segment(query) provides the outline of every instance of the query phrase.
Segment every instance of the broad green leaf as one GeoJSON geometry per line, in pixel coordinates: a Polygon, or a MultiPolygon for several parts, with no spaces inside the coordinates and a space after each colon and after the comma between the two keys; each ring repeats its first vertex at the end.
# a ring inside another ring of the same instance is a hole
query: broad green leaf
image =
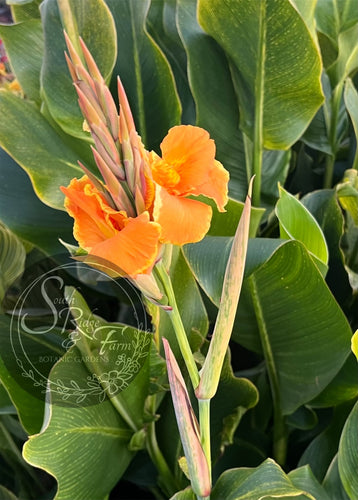
{"type": "MultiPolygon", "coordinates": [[[[204,201],[211,206],[213,210],[213,214],[211,222],[210,228],[207,234],[209,236],[234,236],[243,210],[244,204],[233,199],[229,199],[225,208],[227,212],[219,212],[214,201],[207,199],[204,201]]],[[[251,207],[250,222],[250,235],[253,239],[257,233],[264,211],[262,208],[251,207]]]]}
{"type": "Polygon", "coordinates": [[[162,51],[149,34],[146,28],[146,19],[150,3],[149,0],[136,1],[118,0],[106,0],[115,21],[117,32],[118,55],[114,71],[114,75],[119,75],[125,88],[137,128],[143,142],[148,149],[158,150],[160,144],[170,127],[179,124],[181,112],[180,101],[176,90],[174,78],[169,64],[162,51]]]}
{"type": "Polygon", "coordinates": [[[85,381],[89,374],[76,347],[72,347],[55,366],[50,375],[51,398],[44,425],[40,433],[30,437],[23,450],[23,456],[30,464],[45,470],[56,478],[58,483],[58,489],[55,499],[60,500],[86,499],[90,498],[103,499],[111,490],[124,472],[131,460],[133,453],[128,451],[128,444],[132,433],[116,411],[110,400],[106,399],[100,404],[93,406],[70,405],[66,406],[60,391],[56,389],[61,381],[73,381],[74,390],[77,382],[85,381]]]}
{"type": "Polygon", "coordinates": [[[4,487],[0,485],[0,500],[18,500],[18,499],[14,494],[4,487]]]}
{"type": "Polygon", "coordinates": [[[314,17],[317,1],[318,0],[312,0],[308,2],[305,0],[291,0],[291,2],[296,8],[305,22],[308,27],[313,38],[316,39],[316,34],[315,17],[314,17]]]}
{"type": "Polygon", "coordinates": [[[180,99],[182,108],[182,114],[181,123],[186,124],[195,124],[195,107],[193,98],[190,89],[187,74],[187,56],[178,32],[177,13],[178,6],[176,0],[157,0],[151,3],[146,20],[146,24],[149,33],[154,39],[164,53],[169,62],[174,75],[176,85],[180,99]]]}
{"type": "Polygon", "coordinates": [[[48,0],[41,5],[41,16],[44,29],[44,57],[41,78],[43,97],[53,118],[67,134],[86,139],[87,135],[83,130],[83,117],[77,103],[77,95],[72,83],[64,55],[66,48],[63,32],[64,28],[76,48],[78,44],[78,36],[82,37],[98,65],[103,76],[107,81],[110,79],[116,58],[116,37],[114,21],[104,0],[48,0]]]}
{"type": "Polygon", "coordinates": [[[59,241],[59,238],[69,242],[72,242],[72,228],[73,224],[72,220],[65,212],[53,209],[41,202],[35,194],[29,178],[16,162],[0,148],[0,220],[15,234],[20,238],[40,248],[47,253],[52,254],[62,252],[63,248],[59,241]]]}
{"type": "MultiPolygon", "coordinates": [[[[339,371],[348,355],[351,333],[349,325],[342,311],[333,297],[320,273],[302,244],[294,240],[283,244],[281,240],[254,239],[249,245],[246,272],[233,334],[233,339],[251,350],[261,352],[260,332],[266,331],[271,348],[275,368],[279,381],[280,391],[284,413],[289,414],[319,394],[339,371]]],[[[184,252],[190,266],[202,287],[213,301],[218,305],[221,284],[231,242],[230,238],[207,238],[202,242],[184,247],[184,252]],[[216,243],[216,248],[203,259],[203,250],[216,243]]]]}
{"type": "Polygon", "coordinates": [[[276,498],[284,498],[288,500],[315,500],[314,496],[304,490],[300,487],[296,487],[290,479],[276,463],[272,459],[268,459],[256,468],[250,468],[234,469],[228,470],[221,475],[214,487],[211,497],[212,500],[230,500],[261,499],[270,500],[276,498]]]}
{"type": "Polygon", "coordinates": [[[123,417],[133,430],[139,430],[143,424],[144,403],[148,394],[149,376],[147,372],[148,363],[147,362],[152,338],[152,334],[124,324],[108,322],[98,316],[93,314],[80,293],[71,287],[67,287],[65,295],[76,324],[76,334],[71,337],[81,354],[84,363],[90,374],[95,374],[102,385],[108,397],[119,404],[123,409],[123,417]]]}
{"type": "Polygon", "coordinates": [[[319,225],[315,219],[300,201],[280,186],[280,198],[276,206],[275,212],[279,220],[280,228],[280,234],[281,238],[285,238],[302,242],[315,259],[323,275],[327,269],[328,259],[328,250],[324,235],[319,225]]]}
{"type": "Polygon", "coordinates": [[[357,41],[358,35],[358,21],[355,24],[345,31],[339,34],[338,39],[338,56],[335,62],[331,66],[327,68],[327,73],[330,78],[332,84],[332,88],[334,88],[338,85],[344,82],[345,78],[352,74],[358,68],[358,45],[357,41]]]}
{"type": "Polygon", "coordinates": [[[265,0],[261,2],[254,0],[231,0],[223,3],[219,0],[199,0],[199,21],[207,33],[219,43],[233,63],[235,70],[236,87],[239,97],[241,116],[241,125],[246,134],[252,139],[257,113],[262,114],[263,122],[262,132],[263,136],[263,146],[269,149],[287,149],[299,138],[312,119],[323,100],[320,81],[321,63],[315,44],[302,18],[288,0],[265,0]],[[282,25],[287,28],[282,31],[282,25]]]}
{"type": "Polygon", "coordinates": [[[294,486],[303,490],[311,494],[315,500],[331,500],[327,493],[321,485],[317,480],[313,474],[309,466],[304,466],[289,472],[288,476],[294,485],[294,486]]]}
{"type": "Polygon", "coordinates": [[[339,500],[350,500],[344,489],[342,483],[339,473],[338,466],[338,453],[333,459],[329,467],[326,475],[323,482],[323,485],[328,494],[330,499],[339,500]]]}
{"type": "Polygon", "coordinates": [[[196,500],[197,497],[196,496],[190,486],[184,490],[178,492],[169,500],[196,500]]]}
{"type": "Polygon", "coordinates": [[[67,185],[73,177],[82,177],[82,171],[77,164],[78,157],[66,144],[44,118],[35,105],[30,102],[17,97],[10,92],[0,91],[0,114],[8,119],[0,121],[0,144],[29,175],[37,195],[42,201],[51,207],[64,210],[63,205],[64,196],[58,188],[62,185],[67,185]]]}
{"type": "Polygon", "coordinates": [[[338,37],[340,33],[346,30],[358,21],[358,13],[355,0],[318,0],[316,6],[315,15],[317,27],[317,30],[328,36],[332,41],[337,43],[338,37]]]}
{"type": "Polygon", "coordinates": [[[332,460],[337,452],[342,430],[350,411],[352,407],[352,403],[350,402],[334,408],[333,416],[324,430],[317,435],[314,439],[312,439],[302,455],[298,463],[298,467],[308,464],[313,472],[318,481],[322,481],[326,474],[332,460]]]}
{"type": "Polygon", "coordinates": [[[12,25],[0,25],[0,35],[3,40],[10,60],[11,66],[25,94],[28,98],[40,103],[40,74],[43,57],[43,37],[41,21],[38,19],[33,19],[28,21],[12,25]]]}
{"type": "Polygon", "coordinates": [[[48,337],[27,332],[16,325],[16,318],[12,321],[9,316],[0,315],[0,336],[1,340],[0,373],[1,381],[8,392],[17,411],[21,422],[27,432],[32,433],[39,432],[43,420],[44,404],[47,382],[47,376],[53,363],[51,360],[58,359],[64,351],[48,337]],[[41,359],[46,360],[42,363],[41,359]]]}
{"type": "Polygon", "coordinates": [[[244,200],[247,191],[248,179],[246,171],[244,148],[242,134],[239,128],[239,112],[238,105],[228,63],[225,54],[218,45],[199,25],[197,19],[197,1],[177,0],[177,20],[179,32],[187,54],[188,65],[187,69],[190,88],[195,102],[196,112],[196,124],[208,130],[211,136],[215,141],[217,149],[217,157],[231,174],[229,185],[230,195],[239,200],[244,200]]]}
{"type": "Polygon", "coordinates": [[[345,402],[352,400],[358,396],[358,365],[353,355],[350,355],[341,369],[338,373],[323,391],[313,400],[309,403],[315,408],[320,407],[329,407],[336,406],[345,402]]]}
{"type": "Polygon", "coordinates": [[[24,269],[26,254],[24,246],[18,238],[6,227],[0,223],[0,311],[1,309],[1,303],[9,286],[21,275],[24,269]]]}
{"type": "Polygon", "coordinates": [[[25,1],[7,0],[7,4],[11,6],[11,12],[14,22],[17,23],[34,19],[40,19],[40,12],[39,7],[42,1],[43,0],[33,0],[25,1]]]}
{"type": "Polygon", "coordinates": [[[341,183],[337,185],[337,193],[340,203],[345,210],[348,211],[353,220],[355,225],[358,226],[358,174],[357,170],[353,169],[348,169],[345,173],[341,183]]]}
{"type": "Polygon", "coordinates": [[[358,477],[357,473],[358,467],[358,435],[357,431],[358,427],[358,403],[356,403],[347,420],[343,429],[338,452],[338,463],[339,473],[345,490],[351,500],[355,500],[358,496],[358,477]]]}

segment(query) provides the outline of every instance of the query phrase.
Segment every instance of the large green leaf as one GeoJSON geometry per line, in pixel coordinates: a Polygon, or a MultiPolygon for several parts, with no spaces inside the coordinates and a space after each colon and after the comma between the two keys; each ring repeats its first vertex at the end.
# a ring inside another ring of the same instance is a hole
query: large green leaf
{"type": "Polygon", "coordinates": [[[356,2],[355,0],[317,0],[315,14],[317,29],[318,31],[323,33],[333,41],[337,43],[339,33],[340,33],[346,30],[358,21],[358,14],[356,2]]]}
{"type": "Polygon", "coordinates": [[[358,35],[358,21],[355,24],[345,31],[339,34],[338,39],[338,56],[335,62],[331,66],[327,68],[327,74],[329,75],[333,88],[344,81],[346,77],[352,74],[358,68],[358,45],[357,41],[358,35]]]}
{"type": "Polygon", "coordinates": [[[24,168],[30,176],[36,193],[43,202],[52,207],[62,209],[64,196],[58,188],[62,185],[67,185],[73,177],[78,177],[82,175],[82,171],[77,164],[78,157],[68,146],[44,118],[35,105],[28,101],[22,99],[7,91],[0,91],[0,116],[6,116],[6,120],[0,120],[0,143],[4,150],[8,152],[20,166],[24,168]]]}
{"type": "Polygon", "coordinates": [[[220,0],[199,0],[199,20],[204,29],[220,44],[234,64],[236,81],[241,113],[241,125],[246,134],[253,139],[254,123],[258,113],[262,113],[263,123],[263,145],[269,149],[286,149],[298,139],[310,122],[323,100],[320,82],[321,64],[315,44],[303,20],[288,0],[266,0],[259,2],[255,0],[229,0],[224,3],[220,0]]]}
{"type": "MultiPolygon", "coordinates": [[[[272,361],[278,378],[283,410],[284,414],[289,414],[306,402],[318,395],[337,373],[348,355],[351,332],[346,318],[333,297],[320,273],[302,244],[293,240],[282,245],[282,240],[255,239],[249,244],[246,273],[233,334],[233,338],[250,350],[261,351],[261,339],[264,334],[272,352],[272,361]]],[[[206,238],[203,242],[193,245],[187,245],[184,250],[187,259],[200,284],[216,304],[218,303],[223,275],[231,242],[230,238],[206,238]],[[216,248],[212,252],[207,250],[215,244],[216,248]]]]}
{"type": "Polygon", "coordinates": [[[277,203],[275,211],[279,221],[281,238],[295,239],[303,243],[307,249],[312,255],[324,276],[326,274],[328,259],[328,250],[324,235],[319,225],[315,219],[302,203],[296,198],[285,190],[284,188],[280,187],[280,198],[277,203]]]}
{"type": "Polygon", "coordinates": [[[339,446],[338,455],[338,464],[340,476],[345,490],[351,500],[355,500],[358,496],[358,477],[357,473],[358,467],[358,435],[357,431],[358,427],[358,403],[357,401],[344,426],[339,446]]]}
{"type": "Polygon", "coordinates": [[[339,473],[338,466],[338,454],[336,454],[331,463],[329,467],[326,475],[323,482],[323,485],[328,494],[330,499],[339,500],[350,500],[344,489],[342,483],[339,473]]]}
{"type": "Polygon", "coordinates": [[[117,30],[118,58],[115,66],[114,73],[120,76],[128,97],[136,125],[143,142],[148,149],[158,150],[160,143],[170,127],[180,123],[181,107],[172,72],[168,62],[159,47],[148,33],[146,27],[146,18],[150,4],[149,0],[136,1],[118,0],[106,0],[114,18],[117,30]]]}
{"type": "Polygon", "coordinates": [[[1,303],[5,295],[7,288],[23,273],[26,255],[25,249],[20,240],[6,227],[0,223],[0,312],[1,310],[1,303]]]}
{"type": "Polygon", "coordinates": [[[256,499],[265,499],[284,498],[287,500],[315,500],[314,496],[304,490],[300,487],[296,487],[290,479],[276,463],[272,459],[268,459],[258,467],[253,469],[249,468],[236,469],[228,470],[221,475],[214,487],[211,497],[212,500],[233,500],[256,499]]]}
{"type": "Polygon", "coordinates": [[[26,96],[40,103],[40,73],[43,56],[43,37],[41,21],[38,19],[33,19],[28,21],[12,25],[0,25],[0,35],[4,42],[11,64],[11,66],[26,96]]]}
{"type": "Polygon", "coordinates": [[[331,500],[324,489],[314,476],[309,466],[304,466],[289,472],[288,476],[292,482],[296,487],[308,492],[313,496],[315,500],[331,500]]]}
{"type": "MultiPolygon", "coordinates": [[[[33,435],[25,445],[23,451],[24,458],[31,464],[45,470],[54,476],[58,482],[58,491],[56,495],[56,500],[88,500],[89,498],[101,500],[108,494],[126,469],[133,455],[128,449],[128,444],[132,433],[107,398],[97,406],[65,405],[60,393],[53,390],[51,394],[51,402],[41,434],[33,435]]],[[[86,380],[89,374],[76,347],[72,347],[56,365],[51,372],[50,379],[53,383],[52,387],[56,387],[59,381],[74,381],[73,389],[76,389],[76,381],[86,380]]]]}
{"type": "Polygon", "coordinates": [[[46,252],[51,254],[58,253],[63,250],[63,246],[59,243],[59,238],[68,242],[72,242],[72,220],[65,212],[53,209],[42,203],[35,194],[29,178],[25,172],[17,165],[15,161],[0,148],[0,220],[12,230],[20,238],[37,246],[46,252]]]}
{"type": "Polygon", "coordinates": [[[65,28],[75,48],[79,44],[78,39],[80,35],[84,40],[98,65],[104,77],[108,81],[111,76],[116,58],[116,36],[114,23],[110,12],[104,0],[48,0],[41,5],[41,16],[44,29],[44,57],[41,77],[43,92],[43,97],[53,118],[68,134],[84,138],[89,137],[82,129],[83,121],[82,114],[77,104],[77,96],[69,73],[64,55],[66,48],[63,32],[65,28]]]}

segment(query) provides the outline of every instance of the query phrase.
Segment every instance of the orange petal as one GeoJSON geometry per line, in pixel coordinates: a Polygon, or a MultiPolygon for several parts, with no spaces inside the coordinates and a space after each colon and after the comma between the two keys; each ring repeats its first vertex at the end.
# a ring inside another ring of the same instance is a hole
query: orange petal
{"type": "Polygon", "coordinates": [[[170,194],[182,196],[195,195],[202,195],[212,198],[216,203],[220,211],[224,211],[227,201],[229,174],[224,168],[221,163],[215,160],[215,143],[204,129],[189,125],[183,125],[171,128],[161,145],[163,159],[154,153],[149,157],[155,182],[166,189],[170,194]]]}
{"type": "Polygon", "coordinates": [[[148,273],[151,271],[157,257],[160,232],[160,226],[154,222],[150,222],[148,212],[144,212],[136,218],[128,218],[125,227],[113,237],[99,243],[92,248],[91,255],[104,260],[123,271],[123,275],[128,275],[134,277],[139,274],[148,273]]]}
{"type": "Polygon", "coordinates": [[[224,212],[226,208],[224,208],[228,201],[228,188],[229,174],[228,172],[219,161],[215,160],[214,164],[211,169],[207,172],[207,176],[204,182],[196,188],[193,192],[194,195],[203,195],[214,200],[220,212],[224,212]]]}
{"type": "Polygon", "coordinates": [[[212,211],[211,207],[199,201],[177,196],[171,195],[164,189],[157,185],[156,190],[156,195],[153,214],[155,221],[159,223],[162,229],[161,238],[162,242],[180,245],[200,241],[206,234],[210,226],[212,211]]]}
{"type": "Polygon", "coordinates": [[[61,187],[62,192],[65,194],[65,207],[68,212],[74,219],[74,236],[79,243],[81,247],[89,251],[94,246],[104,240],[112,237],[122,228],[127,217],[125,212],[119,212],[110,207],[106,202],[103,196],[90,181],[86,175],[79,179],[73,179],[67,188],[61,187]]]}

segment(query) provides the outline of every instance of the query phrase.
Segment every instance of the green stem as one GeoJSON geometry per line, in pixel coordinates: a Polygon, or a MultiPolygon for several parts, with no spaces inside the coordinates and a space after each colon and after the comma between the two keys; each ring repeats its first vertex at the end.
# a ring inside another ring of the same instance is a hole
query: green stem
{"type": "Polygon", "coordinates": [[[171,309],[167,311],[172,323],[180,349],[182,355],[188,371],[194,390],[196,389],[199,384],[200,379],[199,374],[188,340],[177,305],[174,292],[169,274],[167,272],[162,262],[160,262],[155,267],[155,271],[163,284],[164,290],[168,299],[168,303],[171,309]]]}
{"type": "Polygon", "coordinates": [[[265,61],[265,49],[266,27],[266,3],[261,1],[260,24],[258,44],[258,54],[255,84],[255,95],[256,99],[255,106],[254,129],[253,152],[253,173],[255,176],[255,182],[253,188],[253,205],[259,207],[261,202],[261,188],[262,166],[263,142],[263,118],[264,96],[264,83],[265,61]]]}
{"type": "Polygon", "coordinates": [[[211,478],[211,450],[210,427],[210,399],[198,399],[199,408],[199,412],[200,432],[201,443],[206,457],[209,469],[210,475],[211,478]]]}
{"type": "Polygon", "coordinates": [[[332,188],[334,168],[338,146],[337,139],[337,133],[339,114],[340,106],[342,98],[343,88],[343,80],[335,88],[332,95],[331,102],[331,113],[329,123],[328,137],[331,148],[332,153],[327,156],[326,163],[326,167],[324,181],[323,186],[326,190],[332,188]]]}
{"type": "Polygon", "coordinates": [[[150,456],[152,461],[156,467],[159,473],[158,482],[159,485],[165,494],[169,497],[173,496],[179,489],[176,484],[176,481],[159,447],[156,436],[155,427],[155,422],[151,422],[148,426],[147,431],[147,450],[150,456]]]}
{"type": "Polygon", "coordinates": [[[287,432],[283,414],[282,413],[279,383],[277,371],[264,316],[255,279],[252,275],[249,279],[249,284],[251,292],[255,314],[259,330],[260,338],[266,363],[271,389],[273,401],[274,413],[273,417],[274,421],[273,440],[273,454],[275,459],[280,465],[284,465],[286,459],[287,445],[287,432]]]}

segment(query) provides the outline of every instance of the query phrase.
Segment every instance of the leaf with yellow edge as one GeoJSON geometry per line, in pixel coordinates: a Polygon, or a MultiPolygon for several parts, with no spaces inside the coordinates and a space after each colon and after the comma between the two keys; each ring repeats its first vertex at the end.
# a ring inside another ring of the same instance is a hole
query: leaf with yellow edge
{"type": "Polygon", "coordinates": [[[351,348],[354,355],[356,356],[358,362],[358,330],[356,330],[356,331],[353,335],[351,341],[351,348]]]}

